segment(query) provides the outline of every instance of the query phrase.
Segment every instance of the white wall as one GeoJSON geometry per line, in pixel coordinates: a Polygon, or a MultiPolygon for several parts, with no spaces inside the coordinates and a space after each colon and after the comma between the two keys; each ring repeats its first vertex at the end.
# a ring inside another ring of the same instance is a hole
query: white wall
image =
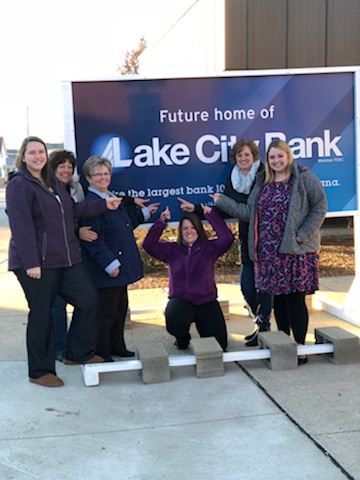
{"type": "Polygon", "coordinates": [[[159,39],[147,47],[140,57],[140,76],[148,77],[186,76],[217,73],[224,70],[224,43],[225,39],[224,30],[224,0],[199,0],[191,2],[178,19],[163,32],[159,32],[159,39]]]}

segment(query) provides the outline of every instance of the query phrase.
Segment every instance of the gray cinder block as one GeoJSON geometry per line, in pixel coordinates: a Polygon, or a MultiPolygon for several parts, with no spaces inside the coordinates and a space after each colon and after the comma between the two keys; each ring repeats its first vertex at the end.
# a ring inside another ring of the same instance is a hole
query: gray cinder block
{"type": "Polygon", "coordinates": [[[297,356],[297,345],[295,341],[282,331],[277,331],[273,332],[260,332],[258,336],[259,347],[263,349],[270,349],[271,353],[270,361],[265,360],[265,363],[273,370],[279,370],[294,369],[298,367],[297,356]]]}
{"type": "Polygon", "coordinates": [[[360,363],[360,347],[359,338],[351,333],[337,326],[333,326],[331,327],[315,328],[315,344],[332,343],[334,346],[334,353],[325,354],[332,362],[339,365],[342,364],[351,364],[360,363]]]}
{"type": "Polygon", "coordinates": [[[218,298],[218,301],[224,316],[224,318],[226,321],[230,320],[230,311],[229,300],[224,298],[218,298]]]}
{"type": "Polygon", "coordinates": [[[137,346],[138,356],[142,363],[142,369],[141,373],[143,382],[147,384],[161,383],[170,381],[170,371],[168,354],[162,343],[152,343],[144,343],[137,346]]]}
{"type": "Polygon", "coordinates": [[[206,337],[202,338],[195,338],[190,340],[190,350],[196,357],[196,373],[198,378],[206,378],[224,375],[223,350],[215,338],[216,337],[206,337]]]}

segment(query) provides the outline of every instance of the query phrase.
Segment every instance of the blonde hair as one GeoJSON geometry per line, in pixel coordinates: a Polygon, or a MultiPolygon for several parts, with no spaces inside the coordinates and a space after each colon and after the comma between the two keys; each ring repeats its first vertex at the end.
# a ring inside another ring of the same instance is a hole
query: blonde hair
{"type": "Polygon", "coordinates": [[[286,168],[286,176],[285,180],[289,180],[292,174],[292,169],[294,161],[293,158],[293,154],[288,144],[282,140],[279,139],[272,141],[268,147],[266,154],[265,175],[265,183],[271,183],[275,181],[275,173],[269,165],[269,160],[268,160],[270,149],[274,148],[278,149],[282,151],[287,154],[288,160],[288,164],[286,168]]]}

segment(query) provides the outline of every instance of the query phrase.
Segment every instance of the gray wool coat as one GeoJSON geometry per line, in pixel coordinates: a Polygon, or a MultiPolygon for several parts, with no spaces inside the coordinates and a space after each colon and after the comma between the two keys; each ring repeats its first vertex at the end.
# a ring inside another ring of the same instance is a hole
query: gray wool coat
{"type": "MultiPolygon", "coordinates": [[[[319,179],[309,170],[294,164],[292,176],[293,182],[284,233],[279,250],[280,254],[293,254],[297,255],[320,252],[320,228],[325,218],[327,210],[327,202],[324,189],[319,179]],[[297,241],[296,237],[300,238],[301,242],[297,241]]],[[[265,173],[261,172],[257,175],[255,185],[248,199],[247,204],[239,204],[222,193],[216,202],[216,206],[220,208],[235,218],[249,222],[249,256],[254,262],[257,242],[257,204],[259,196],[264,185],[265,173]]]]}

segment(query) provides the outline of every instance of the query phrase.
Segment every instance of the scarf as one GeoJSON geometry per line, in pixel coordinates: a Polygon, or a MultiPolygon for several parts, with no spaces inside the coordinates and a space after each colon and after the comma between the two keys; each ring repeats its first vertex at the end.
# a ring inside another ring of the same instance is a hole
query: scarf
{"type": "Polygon", "coordinates": [[[252,186],[255,180],[255,177],[257,173],[258,169],[260,165],[260,160],[256,160],[251,167],[250,171],[246,175],[241,172],[240,168],[236,164],[233,168],[231,174],[231,180],[233,188],[239,193],[249,194],[252,186]]]}

